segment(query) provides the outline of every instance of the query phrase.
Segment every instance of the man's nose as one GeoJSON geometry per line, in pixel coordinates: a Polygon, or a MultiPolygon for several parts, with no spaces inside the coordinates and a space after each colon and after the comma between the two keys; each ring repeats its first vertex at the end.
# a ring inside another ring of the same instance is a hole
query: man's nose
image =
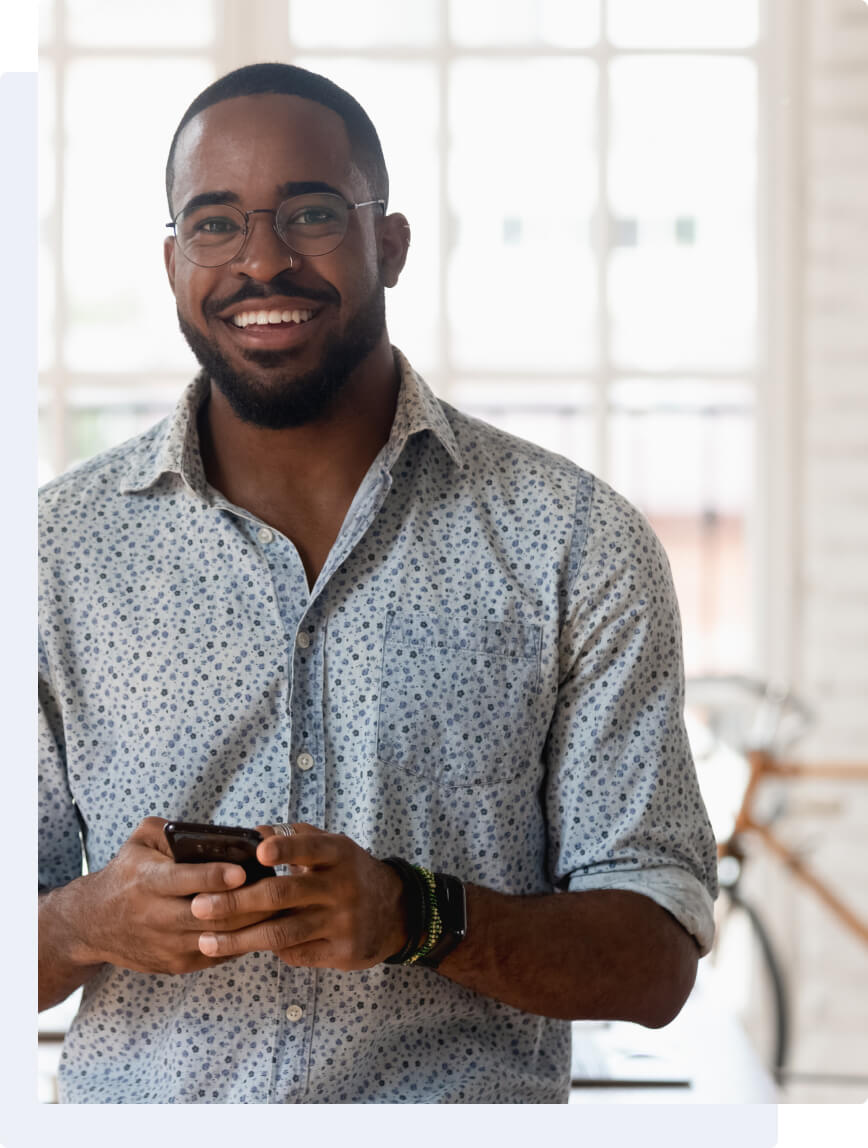
{"type": "Polygon", "coordinates": [[[275,215],[273,211],[262,209],[257,209],[249,213],[247,236],[241,252],[232,261],[233,266],[242,273],[262,281],[267,281],[286,270],[298,270],[303,257],[290,250],[277,233],[274,226],[275,215]]]}

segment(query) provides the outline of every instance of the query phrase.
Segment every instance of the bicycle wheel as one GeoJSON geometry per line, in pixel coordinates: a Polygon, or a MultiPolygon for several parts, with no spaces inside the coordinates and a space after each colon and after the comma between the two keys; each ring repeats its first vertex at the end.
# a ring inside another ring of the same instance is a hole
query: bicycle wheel
{"type": "Polygon", "coordinates": [[[740,895],[736,886],[721,886],[721,910],[718,915],[716,939],[710,957],[718,990],[732,1011],[737,1015],[758,1055],[777,1081],[781,1079],[789,1053],[790,1023],[789,1001],[785,978],[768,932],[755,908],[740,895]]]}

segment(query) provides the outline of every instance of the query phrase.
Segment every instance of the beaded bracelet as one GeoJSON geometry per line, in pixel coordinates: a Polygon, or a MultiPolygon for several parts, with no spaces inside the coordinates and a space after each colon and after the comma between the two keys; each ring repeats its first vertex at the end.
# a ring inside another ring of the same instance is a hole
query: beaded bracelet
{"type": "Polygon", "coordinates": [[[436,944],[442,932],[442,922],[438,906],[437,892],[434,872],[420,866],[412,866],[421,875],[426,884],[426,897],[429,909],[427,934],[425,944],[417,950],[402,963],[409,964],[415,963],[429,954],[436,944]]]}

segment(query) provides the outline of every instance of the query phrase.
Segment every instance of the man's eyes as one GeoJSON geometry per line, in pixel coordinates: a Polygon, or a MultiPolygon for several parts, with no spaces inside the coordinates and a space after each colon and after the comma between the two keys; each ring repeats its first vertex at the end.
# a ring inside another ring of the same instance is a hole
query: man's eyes
{"type": "Polygon", "coordinates": [[[240,229],[238,221],[229,217],[221,216],[212,216],[203,219],[197,220],[194,225],[194,232],[209,235],[233,234],[240,229]]]}
{"type": "Polygon", "coordinates": [[[293,214],[288,223],[289,226],[327,224],[335,222],[336,218],[335,214],[330,210],[323,208],[305,208],[293,214]]]}

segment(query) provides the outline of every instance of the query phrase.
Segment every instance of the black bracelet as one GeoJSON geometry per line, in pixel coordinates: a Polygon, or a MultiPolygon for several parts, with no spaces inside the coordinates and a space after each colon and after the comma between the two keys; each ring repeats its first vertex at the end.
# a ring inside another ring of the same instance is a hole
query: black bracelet
{"type": "Polygon", "coordinates": [[[440,919],[440,934],[431,948],[424,956],[419,956],[415,963],[422,967],[437,968],[443,959],[451,953],[467,935],[467,916],[465,891],[463,883],[451,874],[433,873],[438,911],[440,919]]]}
{"type": "Polygon", "coordinates": [[[427,934],[430,923],[430,911],[427,886],[424,879],[410,863],[398,857],[390,857],[382,860],[398,872],[404,886],[404,895],[403,899],[407,916],[408,940],[401,950],[383,961],[388,964],[404,964],[419,948],[423,937],[427,934]]]}

